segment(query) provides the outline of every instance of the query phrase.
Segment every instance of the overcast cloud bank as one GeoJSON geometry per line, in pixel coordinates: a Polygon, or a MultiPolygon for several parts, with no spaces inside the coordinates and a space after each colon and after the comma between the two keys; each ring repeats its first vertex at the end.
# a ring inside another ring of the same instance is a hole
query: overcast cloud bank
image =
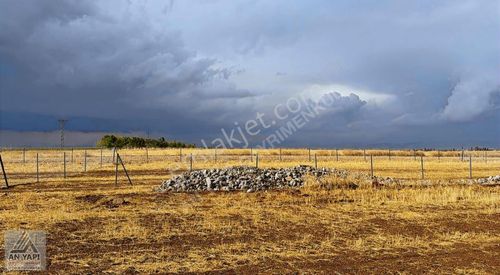
{"type": "MultiPolygon", "coordinates": [[[[276,105],[286,103],[289,98],[301,96],[315,101],[328,94],[336,94],[335,110],[317,117],[283,142],[282,146],[356,147],[364,146],[411,147],[417,146],[456,147],[477,145],[500,147],[500,1],[360,1],[175,1],[27,1],[0,1],[0,130],[51,131],[57,127],[56,117],[69,118],[68,128],[75,131],[93,131],[148,132],[201,144],[201,139],[210,140],[217,138],[221,130],[252,119],[258,112],[271,114],[276,105]]],[[[254,145],[261,144],[267,135],[254,135],[248,142],[254,145]]]]}

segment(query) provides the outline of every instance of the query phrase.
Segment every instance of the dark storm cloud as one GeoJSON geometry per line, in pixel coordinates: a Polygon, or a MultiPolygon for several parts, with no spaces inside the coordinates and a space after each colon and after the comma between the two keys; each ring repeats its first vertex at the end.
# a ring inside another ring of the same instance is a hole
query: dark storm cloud
{"type": "MultiPolygon", "coordinates": [[[[218,116],[201,105],[210,105],[212,101],[231,104],[240,98],[252,96],[250,92],[237,89],[225,80],[231,72],[226,68],[216,67],[216,59],[198,57],[195,52],[187,50],[183,44],[179,32],[157,30],[144,13],[134,15],[103,10],[92,2],[62,2],[22,1],[14,3],[3,1],[1,10],[2,26],[6,26],[0,34],[2,67],[5,72],[2,76],[2,111],[18,111],[65,116],[85,116],[106,118],[147,119],[162,117],[167,121],[173,118],[194,122],[200,113],[218,116]]],[[[129,9],[139,8],[130,4],[129,9]]],[[[219,110],[224,110],[225,106],[218,106],[219,110]]]]}
{"type": "Polygon", "coordinates": [[[36,123],[46,125],[51,118],[70,117],[75,130],[91,130],[93,124],[98,131],[155,131],[194,142],[217,137],[220,129],[253,118],[256,112],[271,113],[274,106],[300,94],[315,100],[328,93],[338,92],[336,107],[318,117],[285,142],[290,145],[395,146],[467,146],[481,143],[499,147],[500,47],[500,2],[496,1],[293,1],[30,1],[0,1],[0,38],[1,122],[0,129],[41,129],[36,123]]]}

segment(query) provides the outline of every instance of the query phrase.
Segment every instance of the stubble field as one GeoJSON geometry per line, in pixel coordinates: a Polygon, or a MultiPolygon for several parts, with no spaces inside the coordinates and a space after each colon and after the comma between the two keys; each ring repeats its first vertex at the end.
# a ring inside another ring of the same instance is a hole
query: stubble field
{"type": "MultiPolygon", "coordinates": [[[[131,149],[119,151],[134,185],[129,185],[120,166],[117,187],[111,150],[103,150],[101,163],[101,150],[93,149],[83,150],[10,150],[1,152],[11,188],[0,190],[0,232],[15,229],[43,230],[47,232],[48,272],[61,274],[102,273],[159,273],[172,272],[259,273],[334,273],[436,273],[493,274],[500,269],[500,188],[468,183],[472,157],[472,178],[500,175],[500,151],[472,152],[443,151],[331,150],[288,149],[258,150],[236,149],[230,150],[170,149],[131,149]],[[370,156],[372,156],[374,175],[404,179],[401,183],[374,188],[371,182],[354,177],[345,179],[328,176],[319,181],[309,176],[303,188],[249,193],[243,192],[161,193],[154,190],[163,180],[190,169],[192,153],[193,169],[218,168],[239,165],[256,165],[257,157],[259,167],[285,167],[307,164],[313,166],[345,169],[353,172],[370,174],[370,156]],[[360,185],[357,189],[344,188],[346,181],[360,185]],[[38,152],[39,182],[36,176],[36,156],[38,152]],[[64,151],[66,155],[66,178],[64,178],[64,151]],[[424,164],[424,180],[421,171],[422,160],[424,164]],[[333,188],[321,188],[328,182],[333,188]]],[[[4,252],[2,248],[0,255],[3,262],[4,252]]]]}

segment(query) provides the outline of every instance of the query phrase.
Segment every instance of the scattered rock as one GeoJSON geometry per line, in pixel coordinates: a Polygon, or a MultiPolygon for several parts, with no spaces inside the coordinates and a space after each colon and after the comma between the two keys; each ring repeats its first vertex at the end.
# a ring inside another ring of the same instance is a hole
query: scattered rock
{"type": "Polygon", "coordinates": [[[391,185],[400,184],[402,181],[398,179],[396,179],[389,177],[381,177],[376,176],[372,177],[372,187],[375,188],[379,188],[383,187],[387,185],[391,185]]]}
{"type": "Polygon", "coordinates": [[[474,182],[479,184],[483,186],[500,186],[500,175],[495,175],[497,176],[492,176],[485,178],[480,178],[475,180],[474,182]]]}
{"type": "Polygon", "coordinates": [[[123,198],[115,198],[112,200],[112,204],[119,205],[128,203],[128,200],[127,200],[123,198]]]}
{"type": "Polygon", "coordinates": [[[375,177],[373,177],[372,182],[372,187],[375,188],[380,188],[384,186],[384,184],[379,182],[377,178],[375,177]]]}

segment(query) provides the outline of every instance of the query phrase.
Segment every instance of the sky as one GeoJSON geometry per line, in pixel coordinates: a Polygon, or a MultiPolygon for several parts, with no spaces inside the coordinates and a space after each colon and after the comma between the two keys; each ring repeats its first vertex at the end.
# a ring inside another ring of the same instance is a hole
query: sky
{"type": "Polygon", "coordinates": [[[455,148],[475,146],[500,147],[500,0],[347,1],[315,0],[310,1],[264,0],[260,1],[218,0],[153,1],[17,0],[0,0],[0,146],[54,146],[59,144],[57,119],[68,119],[65,130],[72,133],[65,141],[72,145],[92,145],[101,133],[133,134],[179,140],[213,147],[326,147],[455,148]]]}

